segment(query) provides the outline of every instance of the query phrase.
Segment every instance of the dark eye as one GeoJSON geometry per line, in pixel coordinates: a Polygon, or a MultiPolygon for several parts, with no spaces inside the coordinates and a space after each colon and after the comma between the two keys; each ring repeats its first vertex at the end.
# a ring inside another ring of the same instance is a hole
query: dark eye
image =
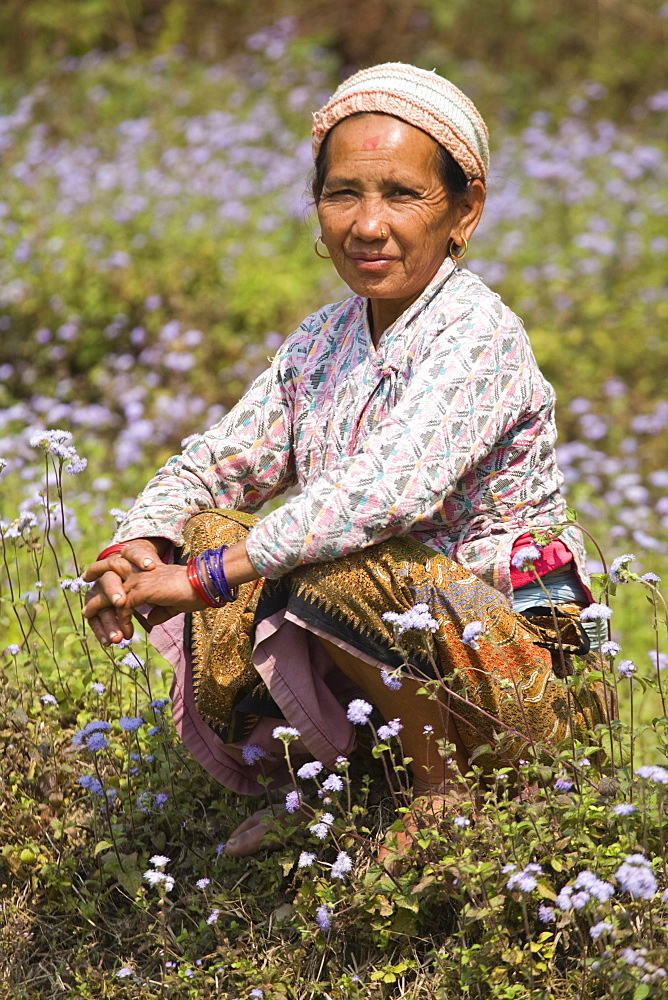
{"type": "Polygon", "coordinates": [[[352,189],[338,188],[339,189],[326,190],[326,188],[323,192],[323,196],[330,198],[335,197],[352,197],[356,194],[352,189]]]}
{"type": "Polygon", "coordinates": [[[404,186],[399,186],[394,189],[392,193],[394,197],[414,198],[418,198],[419,196],[417,192],[404,186]]]}

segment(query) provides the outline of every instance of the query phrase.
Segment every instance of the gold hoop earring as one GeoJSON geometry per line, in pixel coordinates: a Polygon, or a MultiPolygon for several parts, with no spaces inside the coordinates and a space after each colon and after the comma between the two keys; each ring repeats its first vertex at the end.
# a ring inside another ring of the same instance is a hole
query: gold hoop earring
{"type": "Polygon", "coordinates": [[[314,243],[314,251],[317,256],[322,259],[331,259],[331,256],[323,254],[319,251],[318,246],[318,242],[322,242],[326,249],[326,246],[320,233],[316,239],[314,243]]]}
{"type": "Polygon", "coordinates": [[[468,251],[468,242],[466,238],[462,238],[462,252],[458,255],[453,254],[453,247],[459,244],[452,242],[450,248],[449,255],[453,261],[457,262],[463,260],[466,255],[468,251]]]}

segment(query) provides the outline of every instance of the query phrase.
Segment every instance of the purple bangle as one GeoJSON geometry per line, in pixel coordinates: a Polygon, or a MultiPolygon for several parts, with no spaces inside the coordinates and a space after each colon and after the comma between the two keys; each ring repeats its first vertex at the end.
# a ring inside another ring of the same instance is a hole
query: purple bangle
{"type": "Polygon", "coordinates": [[[196,558],[195,564],[198,578],[203,589],[210,601],[212,607],[221,607],[228,603],[217,594],[212,591],[208,584],[206,572],[203,572],[202,562],[206,562],[203,554],[199,554],[196,558]]]}
{"type": "Polygon", "coordinates": [[[218,600],[227,603],[233,602],[238,597],[238,587],[234,589],[230,587],[225,575],[224,566],[224,556],[227,546],[224,545],[217,549],[207,549],[203,554],[204,561],[208,572],[210,581],[218,600]]]}
{"type": "Polygon", "coordinates": [[[222,546],[214,552],[214,562],[216,578],[216,582],[220,593],[225,595],[228,601],[233,602],[238,595],[238,588],[231,588],[227,580],[224,568],[224,556],[227,546],[222,546]]]}

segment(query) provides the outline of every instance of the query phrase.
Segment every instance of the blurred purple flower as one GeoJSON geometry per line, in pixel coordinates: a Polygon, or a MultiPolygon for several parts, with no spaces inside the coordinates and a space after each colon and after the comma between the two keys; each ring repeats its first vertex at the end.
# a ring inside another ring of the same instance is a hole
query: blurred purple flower
{"type": "Polygon", "coordinates": [[[363,725],[367,723],[374,707],[363,699],[354,699],[348,704],[347,717],[350,722],[357,725],[363,725]]]}
{"type": "Polygon", "coordinates": [[[388,740],[397,736],[403,727],[399,719],[392,720],[387,724],[379,727],[377,733],[379,740],[388,740]]]}
{"type": "Polygon", "coordinates": [[[581,611],[579,615],[580,620],[584,621],[591,620],[609,620],[612,615],[612,610],[606,605],[596,603],[592,603],[581,611]]]}
{"type": "Polygon", "coordinates": [[[413,629],[418,630],[427,630],[433,632],[437,631],[438,627],[438,622],[433,618],[429,612],[429,608],[426,603],[418,602],[413,607],[402,613],[390,612],[385,612],[382,616],[383,620],[387,621],[397,628],[398,634],[402,634],[404,631],[413,629]]]}
{"type": "Polygon", "coordinates": [[[297,774],[298,778],[306,779],[315,778],[323,769],[322,763],[318,761],[312,761],[304,764],[298,769],[297,774]]]}
{"type": "Polygon", "coordinates": [[[484,631],[484,627],[482,621],[476,621],[468,623],[464,628],[461,641],[475,650],[480,649],[477,640],[484,631]]]}
{"type": "Polygon", "coordinates": [[[628,582],[628,572],[627,568],[629,563],[636,559],[633,554],[628,553],[623,555],[619,556],[614,559],[609,572],[610,577],[614,583],[623,584],[628,582]]]}
{"type": "Polygon", "coordinates": [[[529,564],[533,563],[539,560],[541,556],[541,551],[539,547],[533,543],[522,547],[516,551],[511,560],[512,565],[516,570],[524,571],[530,568],[529,564]]]}
{"type": "Polygon", "coordinates": [[[331,871],[331,878],[343,879],[348,872],[352,869],[352,860],[345,850],[338,853],[337,859],[332,866],[331,871]]]}

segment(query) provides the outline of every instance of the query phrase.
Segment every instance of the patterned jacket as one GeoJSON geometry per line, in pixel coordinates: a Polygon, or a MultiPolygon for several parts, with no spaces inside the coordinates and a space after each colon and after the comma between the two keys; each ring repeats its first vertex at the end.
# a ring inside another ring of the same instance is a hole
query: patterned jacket
{"type": "MultiPolygon", "coordinates": [[[[522,323],[478,277],[447,260],[421,295],[383,335],[376,349],[371,340],[365,299],[355,296],[317,310],[284,342],[267,371],[257,378],[236,406],[216,425],[191,441],[180,456],[172,457],[147,485],[116,534],[116,540],[159,535],[180,544],[185,523],[194,512],[214,506],[255,512],[268,500],[297,485],[299,493],[268,514],[250,532],[247,543],[248,557],[262,577],[275,578],[300,564],[328,561],[405,532],[463,564],[511,599],[510,557],[513,541],[528,529],[563,521],[562,477],[555,462],[554,392],[538,368],[522,323]]],[[[586,580],[583,543],[577,529],[569,528],[562,537],[575,556],[581,576],[586,580]]]]}

